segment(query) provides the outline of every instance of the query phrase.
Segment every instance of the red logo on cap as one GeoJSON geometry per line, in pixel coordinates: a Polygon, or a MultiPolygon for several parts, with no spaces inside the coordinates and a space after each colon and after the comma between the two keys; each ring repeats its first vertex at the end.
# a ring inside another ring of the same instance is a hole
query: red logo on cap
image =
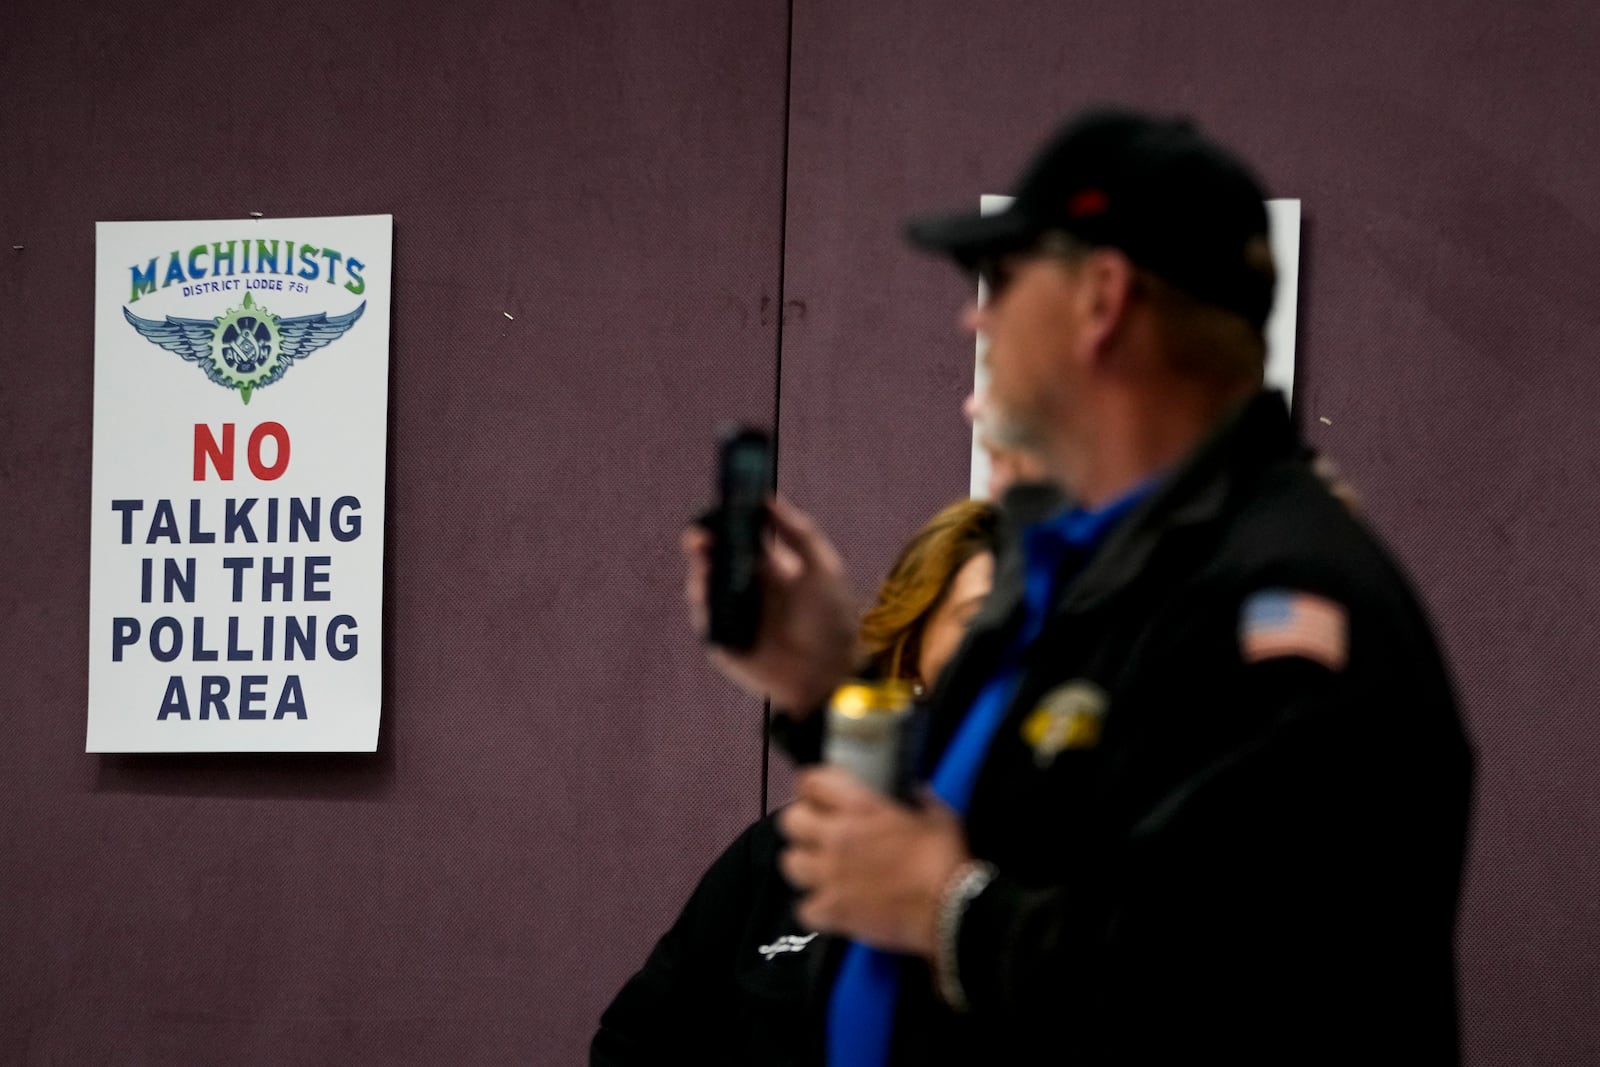
{"type": "Polygon", "coordinates": [[[1068,202],[1068,213],[1071,217],[1078,218],[1102,214],[1106,211],[1109,205],[1107,195],[1100,189],[1085,189],[1073,195],[1068,202]]]}

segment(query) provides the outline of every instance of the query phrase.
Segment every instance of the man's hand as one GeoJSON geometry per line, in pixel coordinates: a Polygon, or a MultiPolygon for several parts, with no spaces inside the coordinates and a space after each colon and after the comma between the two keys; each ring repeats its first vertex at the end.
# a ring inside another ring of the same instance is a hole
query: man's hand
{"type": "Polygon", "coordinates": [[[798,774],[796,800],[779,815],[778,827],[789,843],[779,859],[784,878],[804,893],[795,915],[806,928],[842,934],[883,949],[932,958],[935,950],[935,931],[939,901],[953,873],[969,856],[958,815],[930,793],[916,809],[878,794],[848,772],[836,767],[813,767],[798,774]]]}
{"type": "MultiPolygon", "coordinates": [[[[759,633],[754,648],[740,654],[713,647],[710,657],[723,673],[755,696],[769,696],[776,706],[799,716],[816,709],[856,668],[858,614],[845,579],[839,555],[809,517],[777,497],[768,504],[774,535],[762,564],[762,609],[759,633]]],[[[700,527],[690,527],[683,535],[682,548],[689,564],[685,592],[696,632],[706,632],[706,584],[712,535],[700,527]]]]}

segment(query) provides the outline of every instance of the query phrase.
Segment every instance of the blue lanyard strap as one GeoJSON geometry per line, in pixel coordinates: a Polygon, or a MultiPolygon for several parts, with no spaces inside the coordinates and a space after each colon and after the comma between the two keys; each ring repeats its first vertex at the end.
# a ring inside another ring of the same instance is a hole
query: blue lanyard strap
{"type": "MultiPolygon", "coordinates": [[[[965,817],[986,754],[1021,681],[1023,652],[1038,638],[1057,593],[1081,571],[1115,523],[1147,496],[1157,480],[1152,477],[1106,506],[1094,511],[1072,507],[1024,530],[1022,542],[1025,563],[1024,620],[994,676],[982,687],[934,771],[929,785],[941,799],[965,817]]],[[[901,956],[853,942],[847,950],[829,1002],[827,1045],[829,1067],[882,1067],[888,1062],[901,956]]]]}

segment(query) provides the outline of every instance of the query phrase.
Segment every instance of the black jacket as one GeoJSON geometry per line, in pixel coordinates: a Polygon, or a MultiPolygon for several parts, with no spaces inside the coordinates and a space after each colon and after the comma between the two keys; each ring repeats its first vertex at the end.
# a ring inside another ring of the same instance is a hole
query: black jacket
{"type": "Polygon", "coordinates": [[[639,972],[630,978],[603,1014],[589,1051],[591,1067],[622,1067],[676,1063],[783,1067],[814,1062],[819,1025],[815,1013],[821,939],[801,929],[792,917],[794,894],[777,870],[777,855],[782,843],[770,815],[747,828],[706,871],[672,927],[660,939],[639,972]]]}
{"type": "MultiPolygon", "coordinates": [[[[1083,573],[1062,592],[1039,639],[1024,653],[1024,679],[987,755],[966,820],[969,847],[1001,874],[970,906],[958,939],[959,972],[972,1012],[958,1017],[936,1000],[922,963],[908,964],[897,1017],[895,1062],[1185,1063],[1458,1063],[1453,934],[1469,807],[1471,757],[1431,629],[1404,578],[1372,536],[1312,471],[1277,394],[1261,394],[1116,528],[1083,573]],[[1244,656],[1241,611],[1258,594],[1273,590],[1324,598],[1347,619],[1347,660],[1330,668],[1312,655],[1244,656]],[[1049,707],[1099,692],[1098,729],[1041,743],[1049,707]]],[[[942,748],[1008,645],[1021,619],[1021,553],[1011,553],[989,601],[934,697],[933,753],[942,748]]]]}

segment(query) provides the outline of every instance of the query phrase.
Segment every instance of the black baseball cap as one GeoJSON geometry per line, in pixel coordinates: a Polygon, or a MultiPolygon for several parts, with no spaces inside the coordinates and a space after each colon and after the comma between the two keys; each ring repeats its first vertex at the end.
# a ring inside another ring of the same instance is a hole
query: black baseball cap
{"type": "Polygon", "coordinates": [[[1090,245],[1117,248],[1137,264],[1201,300],[1237,312],[1258,329],[1263,326],[1272,303],[1274,280],[1263,187],[1247,166],[1229,151],[1207,138],[1187,119],[1155,117],[1121,109],[1095,109],[1070,118],[1039,153],[1017,183],[1012,205],[995,215],[968,213],[914,219],[906,229],[911,242],[923,248],[948,254],[970,270],[991,257],[1029,250],[1046,234],[1058,230],[1090,245]]]}

